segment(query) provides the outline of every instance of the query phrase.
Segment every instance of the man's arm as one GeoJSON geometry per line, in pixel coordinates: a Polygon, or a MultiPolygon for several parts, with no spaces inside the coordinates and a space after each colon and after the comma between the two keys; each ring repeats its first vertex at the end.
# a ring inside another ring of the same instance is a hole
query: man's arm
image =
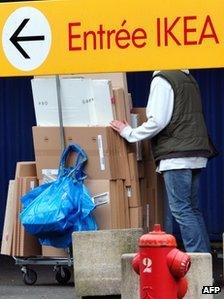
{"type": "Polygon", "coordinates": [[[173,110],[174,102],[174,95],[173,90],[170,84],[164,79],[160,77],[155,77],[152,81],[150,88],[150,92],[147,106],[146,108],[147,122],[145,122],[140,126],[136,128],[131,128],[128,124],[124,122],[116,121],[111,122],[111,126],[120,133],[120,135],[130,142],[136,142],[146,138],[151,138],[159,133],[163,129],[167,126],[171,119],[173,110]]]}

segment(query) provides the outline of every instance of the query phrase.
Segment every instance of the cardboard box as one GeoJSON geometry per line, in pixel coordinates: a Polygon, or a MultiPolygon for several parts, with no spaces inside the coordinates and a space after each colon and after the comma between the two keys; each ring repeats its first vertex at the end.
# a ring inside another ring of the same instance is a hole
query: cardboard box
{"type": "Polygon", "coordinates": [[[139,116],[139,123],[142,124],[142,123],[147,121],[146,110],[146,108],[142,107],[134,107],[131,109],[131,113],[138,114],[139,116]]]}
{"type": "Polygon", "coordinates": [[[127,120],[126,111],[125,101],[125,97],[124,90],[121,88],[113,88],[113,94],[115,105],[116,115],[116,119],[122,121],[127,120]]]}
{"type": "Polygon", "coordinates": [[[139,182],[138,168],[137,164],[136,155],[133,153],[129,153],[128,156],[130,171],[130,183],[131,181],[130,190],[129,203],[129,207],[137,207],[141,205],[141,196],[139,182]]]}
{"type": "MultiPolygon", "coordinates": [[[[142,159],[142,141],[137,141],[139,142],[135,142],[134,147],[135,145],[135,149],[136,157],[137,161],[141,161],[142,159]]],[[[139,118],[139,114],[137,114],[131,113],[131,124],[132,128],[137,128],[140,124],[139,118]]]]}
{"type": "Polygon", "coordinates": [[[130,111],[131,112],[133,108],[133,104],[132,97],[131,93],[128,93],[128,99],[129,103],[130,111]]]}
{"type": "MultiPolygon", "coordinates": [[[[63,121],[63,126],[80,126],[97,125],[97,118],[94,103],[94,92],[92,86],[92,80],[85,78],[60,78],[61,101],[63,121]]],[[[58,126],[57,122],[54,126],[58,126]]]]}
{"type": "Polygon", "coordinates": [[[138,169],[139,179],[145,178],[146,175],[145,172],[144,162],[142,161],[138,161],[137,164],[138,169]]]}
{"type": "Polygon", "coordinates": [[[106,180],[92,180],[86,179],[85,184],[89,191],[94,201],[97,206],[95,210],[93,211],[93,215],[97,223],[98,227],[98,229],[102,230],[105,229],[111,229],[113,226],[115,214],[114,212],[113,214],[113,204],[111,204],[111,199],[113,196],[114,191],[113,190],[115,187],[115,183],[114,181],[106,180]]]}
{"type": "MultiPolygon", "coordinates": [[[[81,78],[70,76],[60,77],[59,83],[60,85],[60,95],[62,112],[63,126],[81,126],[98,125],[103,126],[108,125],[115,117],[115,109],[113,100],[112,87],[110,80],[95,80],[87,78],[81,78]]],[[[55,76],[50,76],[48,77],[39,77],[31,80],[36,119],[36,121],[38,126],[59,126],[58,100],[57,89],[57,82],[55,76]]]]}
{"type": "Polygon", "coordinates": [[[114,120],[116,117],[115,105],[113,95],[112,86],[110,81],[108,80],[92,80],[93,95],[94,111],[94,112],[96,116],[96,120],[95,124],[99,126],[108,126],[112,120],[114,120]]]}
{"type": "Polygon", "coordinates": [[[20,214],[22,205],[21,204],[21,197],[38,185],[37,177],[21,177],[15,179],[15,190],[14,205],[15,207],[13,219],[13,231],[12,250],[11,254],[14,256],[27,256],[40,255],[41,251],[41,248],[37,238],[33,236],[26,232],[20,221],[20,214]]]}
{"type": "MultiPolygon", "coordinates": [[[[66,127],[64,128],[66,145],[73,143],[79,144],[86,152],[88,157],[88,161],[86,167],[86,173],[90,179],[125,179],[126,174],[125,169],[121,166],[123,163],[123,156],[119,146],[122,138],[110,127],[66,127]]],[[[59,161],[61,153],[60,144],[60,132],[58,127],[33,127],[33,137],[35,154],[38,179],[42,179],[42,169],[57,169],[59,165],[59,161]]]]}
{"type": "Polygon", "coordinates": [[[156,173],[156,167],[154,161],[146,160],[144,161],[143,162],[144,170],[145,176],[144,176],[146,180],[147,184],[147,188],[156,188],[157,180],[158,173],[156,173]]]}
{"type": "Polygon", "coordinates": [[[20,177],[10,182],[10,187],[8,195],[7,202],[5,217],[1,253],[4,254],[16,256],[23,256],[40,255],[40,245],[36,237],[29,235],[24,229],[20,221],[19,217],[21,210],[21,197],[34,187],[37,186],[37,181],[36,177],[20,177]],[[11,185],[13,181],[13,185],[11,185]]]}
{"type": "Polygon", "coordinates": [[[13,233],[15,209],[15,202],[14,195],[15,197],[14,189],[15,183],[14,179],[9,181],[7,198],[5,215],[3,231],[1,246],[1,254],[8,255],[12,254],[11,253],[12,243],[13,233]]]}
{"type": "MultiPolygon", "coordinates": [[[[146,160],[150,161],[154,161],[153,155],[152,152],[150,139],[145,139],[141,141],[141,159],[145,161],[146,160]]],[[[139,125],[143,124],[142,123],[147,121],[146,113],[146,109],[144,108],[136,108],[136,107],[131,110],[131,111],[133,114],[137,114],[138,115],[139,125]]]]}
{"type": "MultiPolygon", "coordinates": [[[[130,111],[132,107],[131,97],[130,96],[128,92],[128,88],[127,81],[126,73],[98,73],[96,74],[77,74],[72,76],[75,77],[79,77],[95,79],[99,79],[110,80],[113,88],[122,88],[124,92],[125,104],[125,113],[128,123],[130,123],[130,111]]],[[[69,76],[60,76],[64,78],[67,77],[69,76]]]]}
{"type": "MultiPolygon", "coordinates": [[[[62,108],[68,110],[73,119],[71,119],[67,125],[64,121],[64,126],[68,125],[71,126],[91,125],[106,126],[115,118],[115,109],[113,99],[112,85],[110,80],[102,79],[97,79],[81,78],[65,76],[60,78],[61,89],[62,99],[62,108]],[[81,94],[85,91],[86,93],[86,101],[81,94]],[[72,107],[73,112],[72,114],[71,108],[68,107],[72,107]],[[69,106],[65,106],[69,103],[70,102],[69,106]],[[86,86],[81,86],[84,84],[86,86]]],[[[63,112],[64,115],[64,109],[63,112]]]]}
{"type": "MultiPolygon", "coordinates": [[[[81,74],[63,75],[59,77],[62,78],[68,78],[72,77],[96,79],[110,80],[112,84],[112,86],[116,88],[116,87],[121,88],[126,92],[124,93],[128,93],[127,82],[126,73],[94,73],[88,74],[88,73],[86,74],[81,74]]],[[[38,78],[39,78],[39,76],[35,77],[38,78]]]]}
{"type": "MultiPolygon", "coordinates": [[[[95,124],[95,121],[92,103],[93,96],[91,86],[91,80],[89,79],[74,78],[69,80],[65,79],[60,80],[61,101],[63,120],[64,126],[79,125],[85,126],[83,125],[95,124]]],[[[36,118],[36,122],[38,126],[59,126],[58,98],[57,91],[57,84],[55,75],[48,77],[41,77],[35,78],[31,80],[32,89],[34,104],[36,118]]]]}
{"type": "Polygon", "coordinates": [[[36,176],[36,166],[35,162],[18,162],[16,166],[15,179],[16,180],[10,181],[7,200],[3,234],[2,243],[1,253],[4,254],[17,256],[21,256],[40,255],[40,246],[37,238],[33,237],[26,233],[23,227],[20,222],[19,216],[21,209],[21,202],[20,200],[22,195],[26,194],[29,190],[34,188],[38,183],[36,176]]]}
{"type": "Polygon", "coordinates": [[[36,162],[34,161],[23,161],[21,162],[17,162],[16,167],[15,178],[26,177],[32,177],[36,176],[36,162]]]}
{"type": "Polygon", "coordinates": [[[130,218],[130,227],[133,228],[142,228],[143,226],[143,210],[142,206],[138,206],[140,207],[131,207],[129,208],[130,218]]]}
{"type": "MultiPolygon", "coordinates": [[[[20,221],[19,215],[18,214],[19,232],[19,244],[18,248],[19,252],[19,256],[26,256],[24,257],[31,256],[36,256],[41,254],[41,247],[38,240],[35,236],[33,236],[26,232],[20,221]]],[[[34,188],[38,186],[38,181],[36,177],[25,177],[21,179],[21,194],[22,196],[34,188]]],[[[19,204],[20,211],[21,209],[21,202],[19,198],[20,206],[19,204]]]]}
{"type": "Polygon", "coordinates": [[[98,229],[117,229],[126,228],[127,222],[125,218],[125,207],[124,186],[122,180],[86,180],[85,183],[88,189],[96,204],[96,208],[93,212],[93,216],[94,216],[98,226],[98,229]]]}
{"type": "Polygon", "coordinates": [[[56,78],[52,76],[48,77],[43,77],[45,78],[40,77],[32,79],[31,80],[31,84],[35,111],[36,121],[37,125],[51,126],[52,125],[59,125],[57,95],[56,78]]]}
{"type": "Polygon", "coordinates": [[[42,256],[47,257],[68,257],[69,254],[68,253],[67,249],[53,247],[51,246],[42,246],[42,256]]]}

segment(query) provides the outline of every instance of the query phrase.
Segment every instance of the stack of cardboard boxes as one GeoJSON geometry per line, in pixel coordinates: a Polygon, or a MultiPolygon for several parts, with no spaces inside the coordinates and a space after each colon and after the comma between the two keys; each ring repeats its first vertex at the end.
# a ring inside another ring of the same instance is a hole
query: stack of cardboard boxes
{"type": "Polygon", "coordinates": [[[38,185],[38,182],[36,174],[36,166],[35,162],[18,162],[16,168],[15,176],[14,180],[10,180],[9,184],[7,200],[4,225],[2,239],[1,250],[1,254],[16,256],[26,256],[41,255],[41,247],[38,241],[35,237],[28,234],[24,229],[20,222],[19,217],[21,206],[20,198],[29,191],[38,185]]]}
{"type": "MultiPolygon", "coordinates": [[[[96,208],[94,214],[99,229],[111,229],[145,227],[151,228],[155,221],[161,223],[162,217],[162,203],[162,196],[159,192],[159,188],[160,181],[155,172],[155,167],[152,156],[149,139],[137,144],[129,144],[116,132],[109,126],[109,122],[113,119],[126,120],[130,122],[133,117],[139,121],[139,124],[145,121],[145,109],[141,108],[136,108],[132,109],[132,104],[127,89],[126,77],[125,74],[102,74],[100,75],[87,75],[85,79],[94,78],[96,87],[101,84],[99,77],[103,78],[103,85],[107,84],[112,89],[110,101],[102,108],[113,112],[108,113],[108,117],[105,119],[105,112],[100,122],[98,111],[94,110],[97,106],[94,99],[96,92],[92,93],[93,99],[88,107],[88,114],[92,113],[96,116],[89,116],[89,119],[94,119],[95,123],[91,122],[84,126],[82,121],[73,125],[68,116],[65,120],[68,124],[63,127],[64,133],[64,144],[77,143],[87,152],[88,160],[86,167],[87,178],[85,182],[96,204],[96,208]]],[[[59,164],[61,152],[61,136],[57,118],[58,114],[56,110],[55,103],[53,108],[48,106],[49,101],[45,99],[43,90],[38,89],[36,80],[45,84],[49,78],[35,78],[32,84],[35,106],[36,117],[38,126],[33,127],[33,138],[35,154],[37,176],[36,178],[39,183],[43,183],[47,177],[55,177],[59,164]],[[53,124],[46,126],[49,114],[53,115],[53,124]],[[43,120],[43,115],[40,111],[44,110],[45,118],[43,120]]],[[[67,80],[65,85],[74,82],[74,77],[63,77],[62,80],[67,80]]],[[[55,92],[49,89],[45,92],[52,97],[55,92]]],[[[76,103],[76,98],[74,94],[67,92],[69,96],[74,97],[74,106],[76,103]]],[[[68,164],[74,162],[75,157],[70,157],[68,164]]],[[[104,98],[100,98],[102,106],[104,103],[104,98]]],[[[79,109],[86,109],[87,106],[83,105],[79,109]]],[[[76,115],[80,114],[82,110],[76,111],[76,115]]],[[[74,89],[70,86],[69,88],[76,94],[74,89]]],[[[62,92],[62,106],[63,104],[63,90],[62,92]]],[[[51,98],[51,103],[56,100],[51,98]]]]}

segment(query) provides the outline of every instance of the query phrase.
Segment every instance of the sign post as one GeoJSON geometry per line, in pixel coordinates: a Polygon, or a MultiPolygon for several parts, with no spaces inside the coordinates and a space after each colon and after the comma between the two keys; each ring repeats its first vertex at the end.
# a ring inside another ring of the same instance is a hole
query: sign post
{"type": "Polygon", "coordinates": [[[1,34],[0,53],[0,76],[18,76],[102,72],[120,72],[165,69],[224,67],[224,20],[223,16],[224,4],[222,0],[205,1],[201,0],[190,0],[176,1],[174,6],[170,0],[149,1],[145,0],[115,0],[111,2],[106,2],[102,0],[86,0],[82,1],[64,0],[60,1],[40,1],[9,3],[0,4],[0,30],[1,34]]]}

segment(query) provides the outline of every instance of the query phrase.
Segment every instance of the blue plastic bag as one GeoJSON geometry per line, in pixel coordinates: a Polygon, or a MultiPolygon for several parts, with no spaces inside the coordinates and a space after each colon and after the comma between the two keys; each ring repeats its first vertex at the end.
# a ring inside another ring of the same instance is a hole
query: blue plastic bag
{"type": "Polygon", "coordinates": [[[61,157],[58,176],[56,181],[42,185],[34,189],[21,198],[23,209],[20,215],[21,222],[24,226],[26,231],[33,235],[37,236],[43,245],[49,245],[57,247],[68,247],[71,242],[71,235],[73,231],[92,230],[96,230],[97,226],[95,221],[92,216],[91,213],[95,206],[83,181],[86,176],[84,170],[84,166],[87,160],[87,156],[82,148],[75,144],[70,144],[64,151],[61,157]],[[66,163],[68,156],[72,152],[76,152],[76,160],[75,165],[66,168],[66,163]]]}

